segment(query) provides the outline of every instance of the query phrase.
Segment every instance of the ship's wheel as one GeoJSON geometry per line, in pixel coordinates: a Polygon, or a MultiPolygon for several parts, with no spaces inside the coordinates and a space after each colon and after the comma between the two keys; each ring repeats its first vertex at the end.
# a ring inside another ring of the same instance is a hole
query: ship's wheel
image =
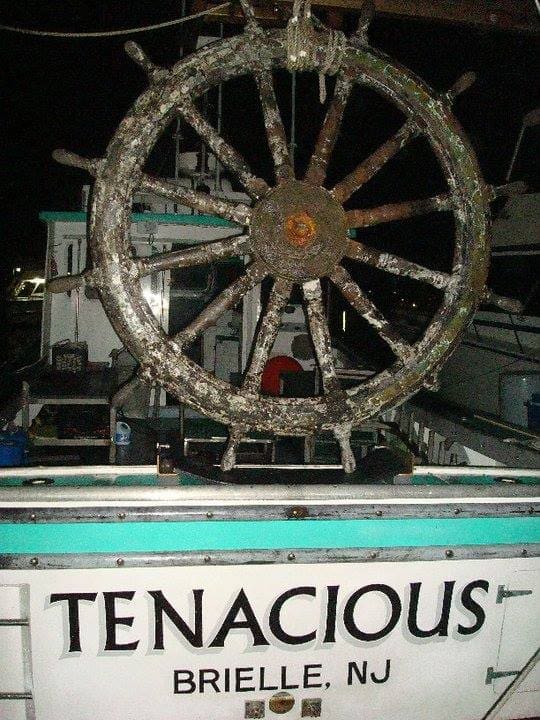
{"type": "Polygon", "coordinates": [[[342,44],[337,60],[335,33],[319,25],[312,35],[309,50],[314,71],[337,71],[335,86],[307,172],[301,179],[295,175],[274,90],[272,70],[290,67],[290,38],[287,29],[261,30],[249,5],[242,0],[248,23],[242,34],[210,44],[167,70],[154,66],[135,43],[127,43],[126,50],[147,71],[151,83],[120,124],[102,160],[86,160],[62,150],[54,154],[61,162],[86,168],[96,176],[90,225],[90,241],[94,267],[78,277],[53,279],[48,287],[57,293],[84,283],[96,287],[113,328],[140,364],[143,377],[155,381],[181,401],[230,427],[230,438],[221,466],[230,470],[238,443],[252,429],[282,435],[310,434],[319,429],[332,429],[340,445],[344,470],[355,469],[349,441],[351,428],[402,402],[431,379],[453,349],[484,295],[488,261],[489,204],[496,192],[484,184],[473,152],[450,108],[453,97],[470,83],[466,75],[446,95],[437,94],[406,70],[366,43],[366,21],[355,36],[342,44]],[[129,239],[132,196],[140,189],[242,225],[246,234],[148,258],[134,258],[129,239]],[[192,127],[222,163],[238,179],[253,200],[251,207],[191,191],[141,170],[162,130],[178,115],[192,127]],[[160,327],[141,291],[141,278],[153,272],[218,262],[234,256],[250,257],[243,274],[220,294],[181,332],[169,338],[160,327]],[[253,174],[240,154],[216,132],[194,105],[197,98],[216,85],[250,73],[257,83],[276,180],[273,186],[253,174]],[[240,387],[234,387],[202,369],[186,355],[186,348],[267,276],[273,283],[254,338],[251,355],[240,387]],[[323,395],[306,398],[267,397],[260,393],[261,376],[280,327],[281,316],[294,286],[302,287],[308,325],[322,381],[323,395]],[[350,92],[356,84],[367,86],[395,104],[406,117],[403,127],[330,190],[323,185],[350,92]],[[393,364],[358,386],[344,391],[338,381],[320,281],[326,277],[378,334],[394,355],[393,364]],[[345,202],[412,139],[424,135],[446,178],[447,191],[426,199],[346,212],[345,202]],[[440,272],[375,249],[350,237],[349,228],[364,227],[430,212],[453,212],[455,231],[453,262],[450,272],[440,272]],[[441,301],[421,339],[409,344],[394,328],[342,264],[346,258],[383,271],[425,283],[440,290],[441,301]]]}

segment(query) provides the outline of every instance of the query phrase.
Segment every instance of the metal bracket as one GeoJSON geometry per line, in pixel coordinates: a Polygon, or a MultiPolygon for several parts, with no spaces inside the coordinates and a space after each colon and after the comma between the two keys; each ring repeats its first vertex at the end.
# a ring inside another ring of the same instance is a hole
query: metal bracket
{"type": "Polygon", "coordinates": [[[498,604],[502,603],[504,599],[512,597],[531,595],[533,591],[531,590],[516,590],[514,591],[505,589],[505,585],[500,585],[498,588],[496,603],[498,604]]]}
{"type": "Polygon", "coordinates": [[[487,671],[486,676],[485,684],[487,685],[492,684],[494,680],[504,677],[509,677],[518,675],[520,671],[519,670],[513,671],[495,671],[493,667],[488,667],[487,671]]]}
{"type": "Polygon", "coordinates": [[[22,692],[0,692],[0,700],[13,700],[17,701],[22,700],[32,700],[33,698],[32,693],[27,691],[22,692]]]}

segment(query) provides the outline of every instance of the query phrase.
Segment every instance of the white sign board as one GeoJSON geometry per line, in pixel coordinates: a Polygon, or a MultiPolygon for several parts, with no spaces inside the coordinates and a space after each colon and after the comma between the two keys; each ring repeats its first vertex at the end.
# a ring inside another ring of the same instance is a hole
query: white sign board
{"type": "MultiPolygon", "coordinates": [[[[435,717],[462,720],[480,719],[513,677],[485,682],[489,672],[520,670],[540,643],[538,565],[531,559],[434,562],[310,564],[72,570],[5,571],[0,574],[0,584],[29,584],[30,624],[33,684],[37,720],[177,720],[222,720],[276,717],[276,709],[287,720],[309,717],[337,720],[355,717],[364,720],[431,720],[435,717]],[[503,641],[511,644],[513,667],[498,667],[498,658],[506,655],[503,641]],[[501,599],[501,585],[534,591],[501,599]],[[505,615],[520,619],[507,628],[505,615]]],[[[540,716],[540,678],[538,673],[529,676],[526,693],[517,693],[500,718],[540,716]]],[[[0,643],[2,662],[15,662],[8,647],[0,643]]]]}

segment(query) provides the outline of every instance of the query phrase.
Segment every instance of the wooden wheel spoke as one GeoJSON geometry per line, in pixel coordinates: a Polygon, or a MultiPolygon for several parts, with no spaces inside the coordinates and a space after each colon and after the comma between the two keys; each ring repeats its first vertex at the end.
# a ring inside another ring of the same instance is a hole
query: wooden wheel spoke
{"type": "Polygon", "coordinates": [[[200,212],[218,216],[244,226],[248,225],[251,219],[251,209],[243,204],[236,204],[185,188],[168,181],[145,174],[140,181],[139,189],[144,192],[154,193],[172,200],[177,203],[186,205],[200,212]]]}
{"type": "Polygon", "coordinates": [[[383,223],[406,219],[416,216],[433,212],[444,211],[452,209],[452,196],[448,194],[442,194],[428,198],[404,202],[381,205],[377,207],[353,210],[347,212],[346,217],[349,228],[355,228],[368,227],[383,223]]]}
{"type": "Polygon", "coordinates": [[[260,69],[255,73],[255,79],[258,87],[262,108],[268,143],[272,155],[277,181],[294,178],[294,172],[291,161],[286,136],[276,98],[271,71],[260,69]]]}
{"type": "Polygon", "coordinates": [[[182,105],[178,107],[178,111],[182,117],[195,131],[214,153],[222,164],[235,174],[251,196],[257,198],[265,195],[269,188],[266,182],[261,178],[256,177],[251,171],[244,159],[231,145],[227,143],[194,106],[186,100],[182,105]]]}
{"type": "Polygon", "coordinates": [[[260,320],[255,341],[252,349],[250,362],[245,374],[242,387],[245,392],[254,393],[259,392],[263,371],[279,331],[283,310],[289,301],[292,285],[288,281],[278,280],[272,289],[267,306],[260,320]]]}
{"type": "Polygon", "coordinates": [[[168,270],[172,268],[182,268],[207,264],[218,260],[242,255],[247,253],[248,245],[248,239],[244,236],[235,236],[220,240],[209,242],[179,250],[161,253],[147,257],[139,258],[137,262],[139,268],[140,276],[143,277],[151,273],[168,270]]]}
{"type": "Polygon", "coordinates": [[[346,202],[356,191],[382,169],[382,167],[404,147],[418,132],[415,125],[412,121],[407,121],[396,133],[367,158],[363,161],[345,178],[333,188],[332,193],[336,200],[342,203],[346,202]]]}
{"type": "Polygon", "coordinates": [[[322,300],[322,289],[319,279],[303,283],[303,293],[306,303],[306,309],[309,328],[315,351],[317,361],[321,374],[325,394],[342,394],[342,389],[336,371],[334,359],[332,352],[330,334],[322,300]]]}
{"type": "Polygon", "coordinates": [[[248,25],[257,26],[258,24],[256,20],[256,17],[254,8],[249,0],[239,0],[240,4],[248,25]]]}
{"type": "Polygon", "coordinates": [[[268,272],[262,265],[254,263],[248,267],[245,273],[231,285],[222,292],[185,328],[172,339],[182,346],[189,345],[204,331],[215,323],[224,312],[238,304],[248,291],[261,282],[268,272]]]}
{"type": "Polygon", "coordinates": [[[326,175],[328,164],[339,135],[344,112],[352,87],[352,81],[341,72],[337,78],[333,97],[328,109],[318,137],[317,142],[304,178],[305,182],[315,185],[323,185],[326,175]]]}
{"type": "Polygon", "coordinates": [[[345,269],[340,266],[335,269],[330,278],[345,298],[358,313],[375,329],[378,334],[388,345],[397,357],[403,361],[410,359],[412,352],[411,347],[398,334],[382,314],[363,292],[345,269]]]}
{"type": "Polygon", "coordinates": [[[379,269],[399,276],[406,277],[429,284],[439,289],[443,289],[448,286],[451,279],[451,275],[443,272],[435,271],[418,264],[406,260],[390,253],[381,252],[354,240],[350,240],[347,249],[346,256],[379,269]]]}

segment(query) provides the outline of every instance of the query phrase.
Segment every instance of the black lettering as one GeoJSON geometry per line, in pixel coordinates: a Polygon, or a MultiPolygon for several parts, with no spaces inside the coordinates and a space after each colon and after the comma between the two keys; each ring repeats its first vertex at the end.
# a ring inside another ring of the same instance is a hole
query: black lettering
{"type": "Polygon", "coordinates": [[[370,675],[372,682],[379,684],[385,683],[389,679],[390,673],[390,667],[391,663],[390,659],[387,659],[386,662],[385,675],[381,678],[377,678],[374,672],[371,672],[370,675]]]}
{"type": "Polygon", "coordinates": [[[480,630],[485,621],[486,615],[484,610],[476,601],[472,599],[472,592],[476,589],[481,589],[488,593],[489,587],[489,582],[485,580],[477,580],[468,584],[463,590],[461,596],[461,602],[465,610],[471,612],[475,618],[475,622],[470,626],[458,625],[458,633],[462,635],[470,635],[480,630]]]}
{"type": "Polygon", "coordinates": [[[260,667],[259,676],[259,688],[261,691],[266,690],[279,690],[278,686],[266,686],[265,681],[266,668],[264,667],[260,667]]]}
{"type": "Polygon", "coordinates": [[[283,690],[294,689],[298,689],[300,685],[294,684],[287,684],[287,667],[285,666],[281,666],[281,687],[283,690]]]}
{"type": "Polygon", "coordinates": [[[217,682],[219,678],[219,672],[214,669],[199,669],[199,692],[202,693],[204,692],[204,685],[209,683],[216,693],[220,692],[217,682]]]}
{"type": "Polygon", "coordinates": [[[253,680],[253,667],[248,667],[244,668],[235,668],[235,688],[236,692],[247,692],[256,691],[254,686],[243,687],[242,684],[244,682],[249,682],[253,680]],[[245,673],[249,673],[246,677],[245,673]]]}
{"type": "Polygon", "coordinates": [[[348,672],[347,683],[349,686],[353,684],[354,675],[357,682],[358,680],[361,684],[365,684],[367,679],[367,661],[362,661],[362,670],[360,670],[356,662],[348,662],[348,672]]]}
{"type": "Polygon", "coordinates": [[[68,605],[69,643],[69,647],[68,652],[81,652],[80,626],[79,603],[81,601],[94,602],[97,597],[97,593],[67,593],[63,594],[55,593],[50,596],[50,604],[58,602],[67,601],[68,605]]]}
{"type": "Polygon", "coordinates": [[[316,631],[303,635],[291,635],[284,630],[281,625],[281,611],[283,606],[290,598],[301,595],[316,597],[316,587],[296,587],[285,592],[277,598],[272,607],[269,616],[269,622],[270,630],[277,639],[286,644],[291,645],[297,645],[306,643],[315,639],[316,635],[316,631]]]}
{"type": "Polygon", "coordinates": [[[384,584],[371,584],[359,589],[351,595],[346,604],[343,617],[345,626],[350,635],[359,640],[370,641],[374,641],[386,636],[394,629],[399,620],[401,612],[401,602],[399,596],[395,590],[389,586],[384,584]],[[359,629],[356,624],[354,618],[354,612],[357,602],[361,597],[370,592],[378,592],[386,596],[390,603],[391,607],[391,615],[386,625],[380,631],[369,633],[359,629]]]}
{"type": "Polygon", "coordinates": [[[139,640],[121,644],[117,642],[116,635],[116,627],[119,625],[130,627],[133,625],[134,617],[117,617],[115,604],[117,599],[133,600],[134,595],[134,591],[113,591],[113,592],[103,592],[105,612],[106,639],[104,651],[122,651],[135,650],[139,644],[139,640]]]}
{"type": "Polygon", "coordinates": [[[202,603],[203,589],[193,590],[194,610],[194,629],[192,630],[165,597],[161,590],[148,591],[154,602],[154,650],[164,650],[164,626],[163,617],[165,614],[191,646],[199,648],[203,645],[202,603]]]}
{"type": "Polygon", "coordinates": [[[225,668],[224,673],[224,692],[229,692],[230,690],[230,668],[225,668]]]}
{"type": "Polygon", "coordinates": [[[327,586],[328,599],[327,603],[326,622],[325,634],[323,641],[325,643],[335,643],[336,622],[337,600],[338,598],[339,586],[327,586]]]}
{"type": "Polygon", "coordinates": [[[446,581],[444,584],[444,591],[440,617],[438,623],[431,630],[421,630],[418,626],[418,608],[421,583],[411,583],[410,588],[410,602],[408,616],[408,627],[411,634],[416,637],[423,638],[431,637],[437,635],[444,637],[448,636],[448,630],[449,618],[455,581],[446,581]]]}
{"type": "Polygon", "coordinates": [[[318,688],[322,687],[322,683],[310,682],[310,680],[320,679],[322,666],[321,664],[311,664],[304,666],[303,681],[303,688],[318,688]]]}
{"type": "Polygon", "coordinates": [[[188,670],[175,670],[173,674],[173,694],[190,694],[196,691],[196,687],[194,680],[194,675],[192,671],[188,670]],[[181,685],[188,685],[188,689],[181,689],[181,685]]]}
{"type": "Polygon", "coordinates": [[[265,646],[269,645],[256,618],[255,614],[243,589],[238,594],[227,614],[215,637],[209,645],[209,647],[224,647],[225,640],[231,630],[245,628],[251,631],[253,638],[253,646],[265,646]],[[245,620],[237,620],[237,617],[240,612],[244,613],[245,620]]]}

